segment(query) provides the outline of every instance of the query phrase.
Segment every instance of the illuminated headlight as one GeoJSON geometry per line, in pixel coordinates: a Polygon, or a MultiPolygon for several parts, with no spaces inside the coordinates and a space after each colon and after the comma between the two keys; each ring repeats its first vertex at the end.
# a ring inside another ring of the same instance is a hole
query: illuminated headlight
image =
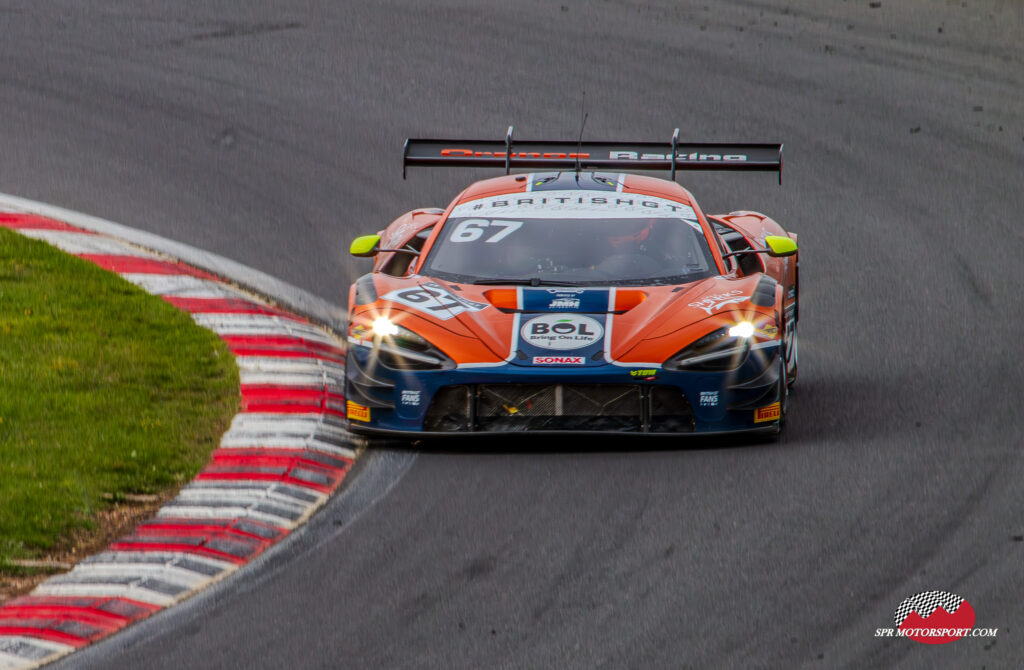
{"type": "Polygon", "coordinates": [[[372,330],[375,335],[380,337],[397,335],[399,331],[399,327],[387,317],[381,316],[372,321],[372,330]]]}
{"type": "Polygon", "coordinates": [[[752,336],[755,331],[754,325],[750,321],[745,321],[739,323],[736,325],[729,328],[728,332],[729,336],[743,338],[748,338],[752,336]]]}
{"type": "Polygon", "coordinates": [[[438,348],[421,336],[384,316],[379,316],[372,321],[371,328],[373,335],[373,349],[377,360],[387,367],[395,369],[422,370],[450,369],[455,367],[454,361],[438,348]]]}
{"type": "Polygon", "coordinates": [[[755,319],[758,323],[746,319],[738,320],[731,326],[724,326],[702,337],[680,351],[663,364],[666,369],[685,371],[701,371],[710,372],[736,369],[745,361],[752,350],[762,348],[761,340],[776,337],[778,330],[768,318],[755,319]]]}

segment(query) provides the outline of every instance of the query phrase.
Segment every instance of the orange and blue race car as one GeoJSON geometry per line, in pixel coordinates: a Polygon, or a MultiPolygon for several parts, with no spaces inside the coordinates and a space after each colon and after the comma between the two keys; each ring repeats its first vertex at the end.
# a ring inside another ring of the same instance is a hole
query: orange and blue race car
{"type": "Polygon", "coordinates": [[[671,142],[518,142],[509,128],[505,141],[407,140],[403,166],[504,167],[506,175],[473,183],[443,209],[417,209],[403,215],[378,234],[359,237],[350,246],[354,256],[375,257],[373,271],[360,277],[350,289],[346,389],[348,424],[355,434],[413,437],[526,431],[670,434],[709,434],[754,431],[778,433],[786,415],[788,388],[797,376],[798,264],[796,237],[767,216],[751,211],[706,215],[689,192],[674,181],[677,169],[767,170],[781,172],[781,144],[681,144],[676,133],[671,142]],[[666,170],[671,181],[628,173],[637,170],[666,170]]]}

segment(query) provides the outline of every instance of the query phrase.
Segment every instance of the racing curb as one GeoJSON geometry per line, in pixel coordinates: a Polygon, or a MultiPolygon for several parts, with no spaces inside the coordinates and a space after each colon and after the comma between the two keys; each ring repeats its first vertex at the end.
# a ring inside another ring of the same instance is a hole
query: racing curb
{"type": "Polygon", "coordinates": [[[220,335],[234,355],[240,371],[241,407],[204,469],[152,518],[110,545],[107,550],[84,559],[69,572],[48,578],[27,595],[0,604],[0,670],[21,670],[49,663],[187,598],[238,570],[306,521],[340,485],[356,459],[356,444],[344,428],[344,341],[319,324],[342,326],[345,316],[326,301],[235,262],[131,228],[53,206],[0,194],[0,225],[93,262],[190,313],[197,323],[220,335]],[[240,287],[274,298],[274,304],[240,287]]]}

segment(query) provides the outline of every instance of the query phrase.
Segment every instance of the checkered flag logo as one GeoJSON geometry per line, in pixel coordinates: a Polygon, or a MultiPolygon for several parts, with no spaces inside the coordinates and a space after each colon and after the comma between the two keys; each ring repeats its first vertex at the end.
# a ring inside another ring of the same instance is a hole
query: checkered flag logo
{"type": "Polygon", "coordinates": [[[903,601],[896,610],[894,616],[895,623],[898,628],[911,612],[917,612],[922,618],[927,619],[940,605],[949,614],[956,613],[964,599],[954,594],[942,591],[928,591],[919,593],[903,601]]]}

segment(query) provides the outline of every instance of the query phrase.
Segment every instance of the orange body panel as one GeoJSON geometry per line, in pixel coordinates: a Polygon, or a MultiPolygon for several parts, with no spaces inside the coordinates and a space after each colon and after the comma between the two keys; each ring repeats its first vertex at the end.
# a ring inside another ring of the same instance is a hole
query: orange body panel
{"type": "MultiPolygon", "coordinates": [[[[748,319],[780,326],[784,307],[796,299],[786,295],[786,289],[796,284],[796,259],[763,257],[766,273],[778,281],[774,304],[768,306],[751,303],[760,275],[743,276],[730,267],[714,239],[717,235],[691,194],[679,184],[651,177],[622,174],[621,194],[649,195],[680,202],[693,208],[710,244],[720,275],[680,286],[621,287],[627,297],[609,321],[612,329],[608,351],[612,360],[622,364],[656,364],[675,354],[681,346],[736,320],[738,314],[748,319]]],[[[515,288],[462,285],[416,275],[417,261],[413,261],[400,277],[384,273],[395,253],[381,253],[370,278],[376,299],[356,304],[353,290],[350,335],[358,340],[369,337],[367,330],[377,316],[387,316],[400,325],[406,322],[410,329],[434,343],[458,364],[498,364],[511,358],[516,337],[515,288]],[[380,297],[403,291],[422,291],[428,282],[455,297],[485,306],[479,309],[436,319],[423,309],[380,297]]],[[[421,258],[425,258],[450,212],[458,204],[488,196],[521,193],[527,189],[529,175],[511,175],[476,182],[459,194],[445,210],[417,209],[398,218],[382,232],[381,248],[398,248],[434,225],[434,229],[423,244],[421,258]]],[[[788,234],[772,219],[754,212],[735,212],[712,217],[732,226],[759,247],[764,247],[764,236],[788,234]]]]}

